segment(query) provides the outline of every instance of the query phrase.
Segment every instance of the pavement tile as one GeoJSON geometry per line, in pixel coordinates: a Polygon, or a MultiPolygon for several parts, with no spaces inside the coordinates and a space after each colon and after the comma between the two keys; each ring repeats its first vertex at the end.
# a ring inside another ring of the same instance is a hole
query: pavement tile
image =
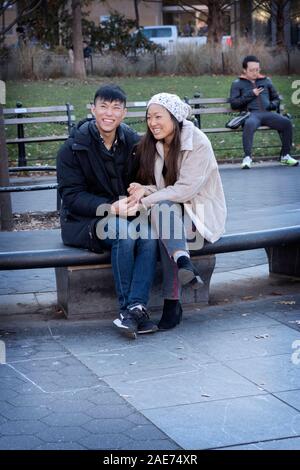
{"type": "Polygon", "coordinates": [[[109,433],[116,433],[123,432],[127,435],[129,429],[135,426],[132,422],[128,421],[126,416],[124,419],[116,418],[94,419],[82,425],[83,428],[87,430],[91,433],[101,434],[106,432],[109,433]]]}
{"type": "Polygon", "coordinates": [[[300,437],[292,438],[274,440],[266,442],[258,442],[254,444],[245,445],[241,446],[234,446],[229,448],[225,448],[222,450],[237,450],[241,451],[248,450],[256,450],[254,451],[263,450],[278,450],[276,451],[285,450],[300,450],[300,437]]]}
{"type": "Polygon", "coordinates": [[[0,435],[11,435],[15,436],[20,435],[38,435],[39,438],[41,438],[41,434],[47,429],[47,426],[39,420],[29,419],[22,419],[10,421],[4,424],[0,425],[0,435]]]}
{"type": "Polygon", "coordinates": [[[106,381],[120,394],[126,398],[138,411],[149,409],[167,406],[179,406],[185,404],[204,402],[221,399],[253,395],[264,393],[260,388],[222,364],[207,364],[187,368],[184,370],[166,368],[165,370],[153,371],[144,371],[116,376],[112,376],[106,377],[106,381]]]}
{"type": "Polygon", "coordinates": [[[283,392],[275,393],[274,395],[278,398],[282,400],[286,403],[300,411],[300,387],[299,389],[283,392]]]}
{"type": "Polygon", "coordinates": [[[28,361],[15,364],[15,370],[38,388],[47,393],[55,392],[70,391],[74,389],[87,388],[99,385],[100,379],[92,373],[75,358],[69,355],[62,358],[45,359],[41,361],[28,361]],[[75,368],[68,375],[68,364],[75,368]]]}
{"type": "Polygon", "coordinates": [[[9,294],[33,293],[37,292],[41,293],[56,290],[55,279],[55,271],[53,268],[40,269],[0,271],[0,295],[9,294]]]}
{"type": "MultiPolygon", "coordinates": [[[[291,350],[291,345],[299,336],[296,331],[279,324],[278,325],[260,326],[239,330],[234,329],[223,332],[218,332],[198,331],[195,329],[191,331],[187,340],[191,347],[201,344],[201,350],[216,360],[220,361],[224,361],[247,358],[255,358],[289,353],[291,350]]],[[[185,333],[182,334],[186,337],[185,333]]]]}
{"type": "MultiPolygon", "coordinates": [[[[8,422],[7,418],[6,418],[0,414],[0,422],[0,426],[8,422]]],[[[0,405],[0,412],[1,414],[1,403],[0,405]]]]}
{"type": "Polygon", "coordinates": [[[80,426],[85,423],[86,423],[92,419],[90,416],[84,413],[80,412],[74,413],[76,412],[48,412],[47,416],[42,419],[42,422],[48,425],[53,426],[60,426],[71,427],[80,426]]]}
{"type": "Polygon", "coordinates": [[[92,435],[88,437],[81,440],[80,444],[90,449],[99,449],[97,450],[106,449],[104,450],[112,449],[119,450],[117,449],[124,450],[129,448],[134,450],[136,446],[135,441],[134,441],[123,434],[107,434],[106,432],[102,434],[92,435]]]}
{"type": "Polygon", "coordinates": [[[68,443],[80,442],[83,438],[87,437],[91,434],[80,425],[72,426],[67,426],[63,421],[60,425],[54,426],[48,426],[44,425],[45,429],[39,433],[38,437],[46,443],[53,443],[70,442],[68,443]]]}
{"type": "Polygon", "coordinates": [[[162,439],[166,436],[157,428],[156,428],[151,424],[145,424],[143,425],[138,425],[128,430],[126,434],[130,437],[136,441],[148,441],[153,440],[162,439]]]}
{"type": "Polygon", "coordinates": [[[44,418],[50,414],[50,410],[45,406],[35,406],[34,401],[31,407],[29,406],[25,407],[19,406],[15,406],[11,405],[6,402],[1,404],[1,415],[10,420],[16,421],[23,420],[38,420],[44,418]]]}
{"type": "Polygon", "coordinates": [[[123,404],[113,405],[108,405],[102,406],[104,407],[99,406],[91,411],[92,410],[86,410],[86,415],[90,417],[90,419],[95,419],[116,418],[114,419],[121,418],[127,418],[132,412],[132,408],[124,399],[123,404]]]}
{"type": "Polygon", "coordinates": [[[268,317],[261,313],[257,313],[253,306],[242,305],[237,312],[234,306],[225,306],[216,308],[210,307],[209,311],[197,308],[190,313],[189,311],[185,312],[184,319],[187,326],[191,323],[203,332],[212,332],[239,330],[255,327],[275,326],[279,324],[277,320],[268,317]]]}
{"type": "Polygon", "coordinates": [[[11,436],[4,436],[0,437],[0,450],[30,450],[34,449],[42,444],[42,441],[35,436],[27,435],[25,436],[15,436],[14,435],[13,440],[11,436]]]}
{"type": "Polygon", "coordinates": [[[142,440],[144,441],[137,441],[133,443],[128,443],[126,449],[127,450],[161,450],[165,451],[180,450],[181,448],[176,443],[169,439],[159,440],[152,439],[148,441],[142,440]]]}
{"type": "Polygon", "coordinates": [[[79,445],[81,444],[70,442],[67,442],[63,443],[49,443],[45,444],[45,443],[34,448],[34,450],[44,450],[42,451],[55,450],[59,451],[62,450],[86,450],[86,447],[79,445]]]}
{"type": "Polygon", "coordinates": [[[32,310],[38,310],[38,304],[34,294],[32,293],[26,293],[22,294],[16,293],[12,295],[1,295],[0,315],[2,316],[16,314],[24,314],[28,313],[28,314],[32,313],[32,310]]]}
{"type": "Polygon", "coordinates": [[[294,365],[291,360],[292,349],[290,354],[278,355],[267,357],[253,358],[235,361],[228,361],[227,365],[241,375],[271,393],[300,389],[300,365],[294,365]]]}
{"type": "MultiPolygon", "coordinates": [[[[182,357],[182,350],[175,347],[181,347],[180,342],[175,342],[174,348],[161,347],[161,343],[158,338],[162,334],[156,333],[157,339],[153,338],[153,344],[144,344],[144,341],[139,342],[135,348],[130,347],[126,350],[122,349],[118,351],[114,349],[112,352],[99,353],[91,356],[80,356],[81,361],[96,374],[103,378],[112,375],[118,376],[126,371],[127,373],[151,370],[159,371],[169,367],[181,367],[182,357]]],[[[208,355],[200,351],[197,351],[197,363],[203,364],[214,361],[208,355]]]]}
{"type": "Polygon", "coordinates": [[[145,416],[149,419],[179,445],[185,449],[207,449],[224,447],[263,440],[298,436],[300,432],[300,414],[291,408],[270,395],[251,397],[245,397],[229,400],[224,400],[171,407],[169,406],[144,411],[145,416]]]}

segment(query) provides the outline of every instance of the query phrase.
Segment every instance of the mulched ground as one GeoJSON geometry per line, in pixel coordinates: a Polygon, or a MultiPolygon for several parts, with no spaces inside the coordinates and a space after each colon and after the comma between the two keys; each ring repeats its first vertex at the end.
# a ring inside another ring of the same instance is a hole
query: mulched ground
{"type": "Polygon", "coordinates": [[[13,215],[14,228],[13,229],[14,231],[29,230],[44,230],[56,228],[60,228],[59,214],[56,210],[52,212],[37,212],[25,213],[21,214],[15,213],[13,215]]]}

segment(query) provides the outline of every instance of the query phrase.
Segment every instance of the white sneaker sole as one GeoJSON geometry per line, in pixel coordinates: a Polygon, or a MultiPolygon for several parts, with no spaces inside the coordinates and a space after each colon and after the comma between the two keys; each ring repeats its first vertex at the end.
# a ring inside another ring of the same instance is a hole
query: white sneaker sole
{"type": "Polygon", "coordinates": [[[123,334],[132,339],[136,339],[137,337],[137,332],[128,328],[128,327],[123,326],[121,320],[117,318],[113,321],[113,325],[118,328],[119,331],[123,334]]]}
{"type": "Polygon", "coordinates": [[[158,331],[158,328],[156,324],[153,328],[146,330],[138,330],[138,332],[136,333],[141,334],[147,334],[154,333],[158,331]],[[156,325],[156,329],[155,327],[156,325]]]}

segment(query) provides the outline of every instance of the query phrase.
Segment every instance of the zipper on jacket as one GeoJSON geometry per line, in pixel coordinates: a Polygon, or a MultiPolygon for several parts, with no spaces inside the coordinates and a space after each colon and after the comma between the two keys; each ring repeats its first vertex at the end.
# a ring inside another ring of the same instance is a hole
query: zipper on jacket
{"type": "MultiPolygon", "coordinates": [[[[265,110],[263,106],[262,97],[261,99],[261,95],[260,93],[257,97],[258,99],[258,103],[260,110],[260,111],[264,112],[262,111],[266,111],[265,110]]],[[[256,80],[255,82],[255,86],[253,86],[253,90],[255,88],[259,88],[258,87],[256,83],[256,80]]]]}

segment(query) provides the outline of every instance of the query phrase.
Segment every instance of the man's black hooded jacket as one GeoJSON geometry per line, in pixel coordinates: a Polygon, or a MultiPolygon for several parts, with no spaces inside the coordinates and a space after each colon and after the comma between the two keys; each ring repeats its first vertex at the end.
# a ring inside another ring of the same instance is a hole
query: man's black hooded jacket
{"type": "Polygon", "coordinates": [[[102,204],[110,204],[119,199],[120,196],[126,196],[126,190],[131,181],[129,179],[132,152],[139,139],[138,134],[126,125],[122,123],[117,130],[117,139],[112,158],[103,145],[95,124],[95,119],[81,121],[73,131],[72,134],[59,150],[57,157],[57,169],[58,189],[62,202],[60,217],[61,221],[62,239],[65,244],[89,249],[93,251],[103,251],[94,233],[94,226],[99,219],[96,215],[97,208],[102,204]]]}

